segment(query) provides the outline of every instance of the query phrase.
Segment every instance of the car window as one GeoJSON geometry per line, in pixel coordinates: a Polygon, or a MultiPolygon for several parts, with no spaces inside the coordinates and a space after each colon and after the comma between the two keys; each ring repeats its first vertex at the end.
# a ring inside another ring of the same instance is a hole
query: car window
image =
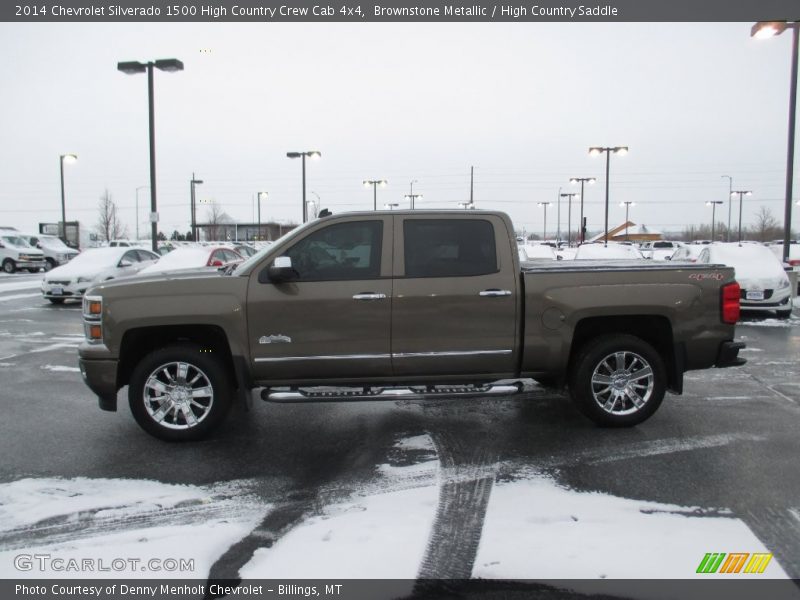
{"type": "Polygon", "coordinates": [[[299,281],[325,281],[369,279],[379,277],[380,269],[383,222],[376,220],[334,224],[314,232],[301,240],[284,253],[292,259],[292,266],[299,274],[299,281]]]}
{"type": "Polygon", "coordinates": [[[127,252],[122,256],[121,261],[128,261],[132,263],[136,263],[140,261],[138,254],[136,250],[132,250],[127,252]]]}
{"type": "Polygon", "coordinates": [[[136,251],[140,261],[146,262],[156,260],[160,257],[144,250],[138,250],[136,251]]]}
{"type": "Polygon", "coordinates": [[[488,220],[468,219],[409,219],[404,222],[404,243],[405,273],[406,277],[450,277],[473,276],[498,272],[494,231],[492,224],[488,220]]]}

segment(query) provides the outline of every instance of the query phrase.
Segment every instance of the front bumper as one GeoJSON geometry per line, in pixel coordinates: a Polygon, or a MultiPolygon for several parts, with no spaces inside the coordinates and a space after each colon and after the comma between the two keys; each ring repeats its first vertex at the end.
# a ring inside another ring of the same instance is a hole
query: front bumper
{"type": "Polygon", "coordinates": [[[720,344],[718,355],[714,366],[718,368],[723,368],[736,366],[740,366],[746,363],[746,359],[738,356],[738,352],[746,346],[745,343],[741,342],[725,341],[720,344]]]}
{"type": "Polygon", "coordinates": [[[91,282],[73,283],[66,284],[62,283],[51,283],[43,280],[41,291],[44,298],[68,298],[80,299],[91,285],[91,282]]]}
{"type": "Polygon", "coordinates": [[[15,262],[15,266],[19,269],[27,269],[31,268],[40,269],[45,268],[47,264],[45,260],[19,260],[15,262]]]}
{"type": "Polygon", "coordinates": [[[98,360],[79,358],[79,366],[81,374],[87,386],[98,396],[99,406],[102,410],[113,411],[117,411],[117,390],[116,381],[118,361],[113,359],[109,360],[98,360]]]}
{"type": "Polygon", "coordinates": [[[764,300],[747,300],[745,296],[747,290],[742,290],[742,297],[740,301],[740,306],[741,310],[750,311],[770,311],[791,309],[792,305],[791,298],[791,287],[780,289],[773,290],[764,300]]]}

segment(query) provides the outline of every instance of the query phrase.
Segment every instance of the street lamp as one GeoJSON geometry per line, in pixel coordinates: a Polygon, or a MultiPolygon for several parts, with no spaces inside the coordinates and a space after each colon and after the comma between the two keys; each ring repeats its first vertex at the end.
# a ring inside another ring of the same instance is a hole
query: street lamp
{"type": "Polygon", "coordinates": [[[64,162],[70,164],[76,161],[78,157],[74,154],[69,153],[60,155],[59,159],[60,163],[61,200],[62,223],[61,228],[61,238],[64,243],[67,244],[66,233],[65,202],[64,181],[64,162]]]}
{"type": "Polygon", "coordinates": [[[742,237],[742,197],[746,195],[747,196],[752,196],[752,191],[747,190],[743,190],[739,191],[735,190],[731,192],[731,197],[738,194],[739,198],[739,213],[738,236],[738,242],[741,243],[742,237]]]}
{"type": "Polygon", "coordinates": [[[552,205],[552,203],[550,202],[540,202],[539,201],[538,206],[543,207],[544,211],[543,232],[543,236],[542,238],[544,242],[546,239],[546,223],[547,211],[547,207],[552,205]]]}
{"type": "Polygon", "coordinates": [[[306,170],[305,165],[306,157],[315,158],[321,157],[321,152],[314,150],[310,151],[298,152],[287,152],[286,156],[291,159],[302,158],[302,208],[303,224],[307,221],[306,190],[306,170]]]}
{"type": "Polygon", "coordinates": [[[389,210],[393,210],[395,208],[399,206],[399,204],[397,203],[388,203],[384,205],[384,208],[389,208],[389,210]]]}
{"type": "Polygon", "coordinates": [[[626,241],[629,241],[628,230],[629,214],[629,210],[630,206],[636,206],[635,202],[631,201],[625,201],[620,203],[619,207],[625,206],[626,213],[625,220],[625,237],[626,241]]]}
{"type": "Polygon", "coordinates": [[[261,240],[263,236],[262,237],[261,218],[261,200],[263,196],[268,196],[268,192],[261,191],[257,193],[257,225],[258,239],[261,240]]]}
{"type": "Polygon", "coordinates": [[[607,246],[608,238],[608,223],[609,201],[609,182],[610,160],[610,155],[613,153],[622,156],[626,155],[628,151],[628,146],[619,146],[617,147],[590,147],[589,152],[590,156],[596,156],[605,153],[607,158],[606,163],[606,182],[605,205],[605,228],[604,245],[607,246]]]}
{"type": "Polygon", "coordinates": [[[596,183],[596,179],[592,177],[593,178],[571,178],[569,183],[574,184],[580,183],[581,187],[580,198],[581,201],[580,206],[580,241],[582,244],[585,240],[584,211],[584,184],[588,183],[592,185],[596,183]]]}
{"type": "Polygon", "coordinates": [[[136,200],[135,202],[136,224],[136,240],[139,241],[139,215],[138,211],[139,201],[139,190],[146,189],[150,186],[140,186],[135,189],[136,200]]]}
{"type": "Polygon", "coordinates": [[[475,207],[474,202],[459,202],[457,205],[465,210],[474,209],[475,207]]]}
{"type": "Polygon", "coordinates": [[[196,179],[193,172],[190,182],[190,207],[191,211],[190,220],[193,241],[197,241],[196,220],[195,186],[199,184],[203,184],[203,180],[196,179]]]}
{"type": "Polygon", "coordinates": [[[712,206],[712,218],[711,237],[711,241],[714,242],[715,240],[715,214],[716,206],[725,203],[722,201],[710,201],[706,202],[706,206],[712,206]]]}
{"type": "Polygon", "coordinates": [[[732,205],[733,200],[732,197],[732,177],[727,175],[722,175],[721,178],[727,178],[729,181],[729,206],[727,227],[726,242],[730,242],[731,221],[732,205]]]}
{"type": "Polygon", "coordinates": [[[385,180],[364,180],[362,184],[366,187],[372,185],[373,189],[374,210],[377,210],[377,186],[385,187],[389,183],[385,180]]]}
{"type": "Polygon", "coordinates": [[[779,35],[787,29],[793,29],[792,56],[790,78],[790,89],[786,179],[783,251],[783,262],[788,261],[790,248],[792,204],[793,171],[797,89],[798,67],[798,47],[800,43],[800,21],[772,21],[768,22],[757,22],[751,29],[751,36],[758,38],[765,38],[779,35]]]}
{"type": "Polygon", "coordinates": [[[571,246],[571,207],[572,197],[579,195],[576,193],[561,193],[560,197],[568,197],[568,237],[567,241],[570,248],[571,246]]]}
{"type": "Polygon", "coordinates": [[[154,92],[153,67],[166,72],[174,72],[183,70],[184,66],[179,59],[160,59],[143,63],[135,61],[119,62],[116,69],[130,75],[147,72],[148,78],[149,133],[150,174],[151,202],[151,233],[152,251],[157,252],[157,223],[158,219],[157,210],[156,179],[155,152],[154,92]]]}
{"type": "Polygon", "coordinates": [[[419,181],[414,180],[410,182],[410,193],[404,196],[405,200],[409,200],[411,210],[415,210],[415,202],[417,198],[423,198],[422,194],[413,194],[413,185],[419,181]]]}

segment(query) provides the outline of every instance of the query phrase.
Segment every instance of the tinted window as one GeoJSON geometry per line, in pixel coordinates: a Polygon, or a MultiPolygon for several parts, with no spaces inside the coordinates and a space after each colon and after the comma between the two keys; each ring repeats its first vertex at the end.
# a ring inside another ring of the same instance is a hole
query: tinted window
{"type": "Polygon", "coordinates": [[[285,254],[292,259],[292,266],[300,275],[299,281],[317,281],[365,279],[378,277],[380,273],[381,250],[383,226],[382,221],[361,221],[331,225],[311,234],[290,248],[285,254]]]}
{"type": "Polygon", "coordinates": [[[122,257],[120,262],[127,261],[133,263],[141,262],[140,261],[138,254],[134,249],[125,253],[122,257]]]}
{"type": "Polygon", "coordinates": [[[407,277],[451,277],[479,275],[498,272],[493,225],[487,220],[459,219],[437,219],[425,220],[409,219],[404,222],[405,273],[407,277]]]}
{"type": "Polygon", "coordinates": [[[142,250],[138,250],[136,251],[140,261],[146,262],[147,261],[157,260],[160,257],[149,252],[142,250]]]}

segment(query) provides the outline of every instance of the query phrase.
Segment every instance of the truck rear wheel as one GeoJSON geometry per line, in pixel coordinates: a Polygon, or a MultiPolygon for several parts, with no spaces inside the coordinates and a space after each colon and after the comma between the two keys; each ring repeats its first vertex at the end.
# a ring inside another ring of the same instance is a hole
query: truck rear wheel
{"type": "Polygon", "coordinates": [[[129,404],[134,417],[140,426],[151,435],[166,441],[187,441],[201,439],[213,430],[224,418],[230,406],[232,390],[225,371],[220,364],[198,346],[190,344],[177,344],[151,352],[137,364],[132,373],[129,385],[129,404]]]}
{"type": "Polygon", "coordinates": [[[663,359],[651,345],[633,335],[603,335],[587,343],[580,351],[573,365],[569,379],[569,392],[578,409],[586,416],[599,425],[610,427],[623,427],[636,425],[648,419],[659,408],[665,393],[666,373],[663,359]]]}

